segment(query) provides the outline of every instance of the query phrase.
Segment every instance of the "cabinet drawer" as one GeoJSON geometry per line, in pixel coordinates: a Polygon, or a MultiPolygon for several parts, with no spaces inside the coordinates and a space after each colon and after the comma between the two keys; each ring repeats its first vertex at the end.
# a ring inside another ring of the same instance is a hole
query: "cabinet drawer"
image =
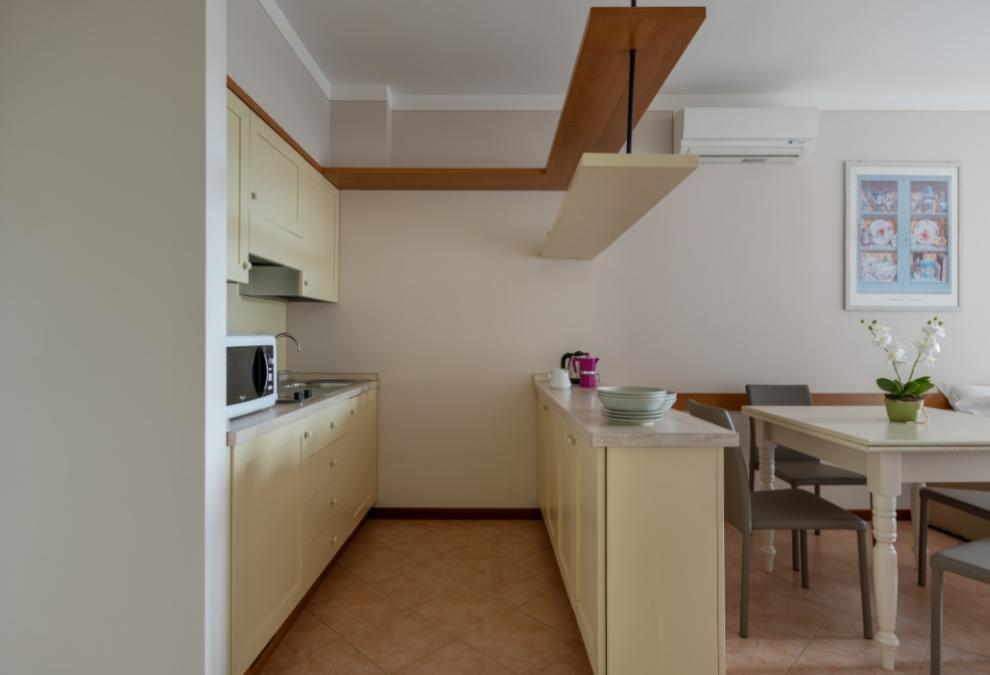
{"type": "Polygon", "coordinates": [[[320,575],[340,549],[354,527],[344,513],[340,512],[336,515],[330,521],[307,546],[303,555],[303,575],[309,585],[320,575]]]}
{"type": "Polygon", "coordinates": [[[331,483],[308,499],[304,499],[302,516],[303,544],[309,544],[330,522],[339,512],[347,511],[350,501],[347,489],[349,473],[345,468],[331,483]]]}
{"type": "Polygon", "coordinates": [[[316,413],[305,420],[304,446],[304,456],[312,455],[321,451],[346,433],[350,425],[352,407],[349,401],[342,401],[325,410],[316,413]]]}
{"type": "Polygon", "coordinates": [[[348,437],[344,436],[335,440],[331,443],[317,452],[304,457],[302,468],[302,500],[308,500],[327,488],[351,463],[351,453],[348,437]]]}

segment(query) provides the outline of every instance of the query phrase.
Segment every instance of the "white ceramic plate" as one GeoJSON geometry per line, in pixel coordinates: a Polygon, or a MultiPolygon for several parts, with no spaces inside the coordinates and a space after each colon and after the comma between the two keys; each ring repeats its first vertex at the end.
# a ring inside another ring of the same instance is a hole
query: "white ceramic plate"
{"type": "Polygon", "coordinates": [[[613,396],[630,396],[638,398],[647,397],[661,397],[668,394],[667,390],[662,388],[631,386],[604,386],[598,388],[598,393],[613,396]]]}
{"type": "Polygon", "coordinates": [[[606,410],[602,413],[607,417],[621,419],[657,419],[663,416],[666,413],[661,411],[640,413],[615,411],[606,410]]]}

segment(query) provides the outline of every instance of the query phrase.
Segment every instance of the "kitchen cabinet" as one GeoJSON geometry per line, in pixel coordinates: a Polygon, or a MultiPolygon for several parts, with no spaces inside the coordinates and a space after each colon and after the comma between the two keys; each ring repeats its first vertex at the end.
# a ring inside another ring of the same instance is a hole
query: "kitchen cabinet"
{"type": "Polygon", "coordinates": [[[231,541],[231,609],[232,673],[243,673],[294,608],[304,593],[302,530],[300,524],[300,479],[302,427],[297,423],[280,428],[232,448],[231,541]]]}
{"type": "Polygon", "coordinates": [[[722,446],[738,444],[738,436],[675,411],[654,427],[602,425],[594,390],[556,392],[537,382],[536,423],[537,493],[546,528],[592,669],[596,675],[651,675],[661,672],[719,675],[724,673],[724,623],[722,446]]]}
{"type": "Polygon", "coordinates": [[[227,281],[248,283],[250,266],[249,257],[248,183],[250,127],[251,111],[240,99],[228,91],[227,98],[227,281]]]}
{"type": "Polygon", "coordinates": [[[377,488],[377,392],[373,389],[327,406],[316,405],[311,415],[231,447],[231,675],[244,673],[311,588],[373,505],[377,488]]]}
{"type": "Polygon", "coordinates": [[[270,127],[257,115],[252,112],[250,122],[249,152],[250,240],[250,253],[269,262],[300,270],[303,256],[303,224],[301,214],[300,193],[304,160],[270,127]]]}
{"type": "Polygon", "coordinates": [[[227,281],[240,283],[240,292],[245,295],[336,302],[339,294],[339,192],[328,180],[239,98],[228,90],[228,209],[227,281]]]}

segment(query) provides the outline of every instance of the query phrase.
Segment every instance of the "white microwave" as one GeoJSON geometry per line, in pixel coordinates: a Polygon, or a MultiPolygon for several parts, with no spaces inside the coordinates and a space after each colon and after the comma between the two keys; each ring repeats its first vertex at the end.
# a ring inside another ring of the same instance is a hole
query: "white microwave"
{"type": "Polygon", "coordinates": [[[273,406],[277,400],[276,341],[275,336],[259,335],[248,336],[227,336],[227,403],[226,407],[228,419],[241,416],[273,406]]]}

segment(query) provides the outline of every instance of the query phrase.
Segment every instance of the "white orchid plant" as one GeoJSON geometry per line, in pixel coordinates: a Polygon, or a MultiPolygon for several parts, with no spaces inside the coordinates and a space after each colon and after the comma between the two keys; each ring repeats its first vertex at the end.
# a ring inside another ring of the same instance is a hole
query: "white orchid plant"
{"type": "Polygon", "coordinates": [[[933,366],[941,350],[939,339],[945,336],[944,322],[935,316],[922,326],[922,338],[911,343],[916,350],[916,356],[910,366],[910,372],[906,380],[902,377],[901,368],[906,368],[908,364],[906,346],[892,338],[891,327],[879,324],[876,318],[870,322],[860,321],[867,329],[873,337],[873,345],[885,351],[888,362],[892,365],[896,379],[878,378],[876,383],[889,399],[913,401],[919,399],[936,385],[930,381],[930,376],[914,377],[919,365],[933,366]]]}

